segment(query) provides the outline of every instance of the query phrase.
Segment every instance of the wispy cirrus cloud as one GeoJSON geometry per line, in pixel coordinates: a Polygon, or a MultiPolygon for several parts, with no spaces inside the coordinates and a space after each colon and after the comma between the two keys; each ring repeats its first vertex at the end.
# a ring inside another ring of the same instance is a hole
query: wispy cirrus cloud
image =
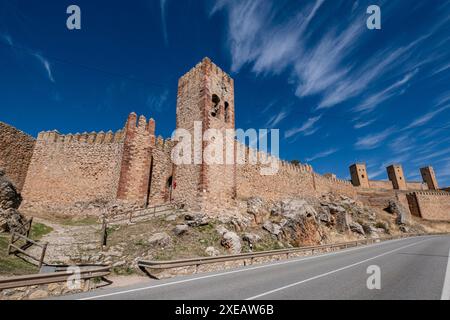
{"type": "MultiPolygon", "coordinates": [[[[336,5],[337,2],[328,1],[303,2],[297,6],[288,19],[279,20],[283,6],[276,6],[276,2],[253,0],[234,1],[230,0],[222,0],[215,5],[211,15],[222,9],[227,13],[228,25],[227,41],[230,49],[232,61],[232,72],[239,72],[242,67],[248,66],[257,74],[278,74],[284,71],[290,72],[297,97],[318,96],[320,100],[317,109],[329,108],[357,97],[361,97],[362,101],[354,111],[370,111],[380,104],[400,93],[401,88],[409,83],[417,73],[417,68],[426,64],[416,53],[417,48],[423,48],[423,42],[428,40],[436,31],[444,25],[446,18],[439,17],[428,33],[420,36],[411,42],[398,41],[389,43],[371,54],[371,58],[360,61],[353,59],[356,52],[363,50],[370,41],[370,34],[365,27],[365,16],[360,14],[358,3],[336,5]],[[346,19],[335,20],[335,12],[343,7],[348,13],[346,19]],[[378,91],[374,92],[374,82],[383,79],[382,86],[378,85],[378,91]],[[395,82],[387,81],[392,77],[404,76],[395,82]]],[[[390,11],[395,5],[382,0],[384,17],[389,17],[390,11]]],[[[427,50],[433,51],[430,46],[427,50]]]]}
{"type": "Polygon", "coordinates": [[[170,0],[159,0],[160,4],[161,17],[162,29],[164,41],[166,45],[167,45],[169,41],[168,39],[167,22],[167,18],[166,14],[168,2],[170,0]]]}
{"type": "Polygon", "coordinates": [[[304,136],[309,136],[317,132],[318,128],[318,127],[314,125],[320,120],[322,116],[320,115],[318,116],[312,117],[308,119],[305,123],[303,123],[300,127],[292,128],[285,133],[285,138],[289,138],[294,136],[298,134],[302,134],[304,136]]]}
{"type": "Polygon", "coordinates": [[[43,66],[45,68],[48,77],[51,82],[55,83],[55,81],[52,70],[50,62],[43,56],[39,53],[35,53],[34,56],[43,66]]]}
{"type": "Polygon", "coordinates": [[[170,90],[166,89],[159,93],[150,93],[147,98],[146,102],[146,106],[152,111],[157,112],[162,112],[165,104],[167,101],[169,97],[169,91],[170,90]]]}
{"type": "Polygon", "coordinates": [[[369,126],[374,123],[377,119],[372,119],[365,121],[357,120],[357,121],[353,126],[354,129],[361,129],[369,126]]]}
{"type": "Polygon", "coordinates": [[[269,118],[265,125],[266,128],[273,128],[275,127],[285,119],[289,115],[290,111],[287,109],[283,109],[269,118]]]}
{"type": "Polygon", "coordinates": [[[450,92],[447,92],[447,93],[440,97],[438,99],[435,105],[432,110],[431,110],[427,113],[419,117],[414,120],[407,126],[403,129],[406,130],[426,125],[429,122],[438,115],[447,110],[450,109],[450,92]]]}
{"type": "Polygon", "coordinates": [[[370,134],[363,137],[358,138],[356,143],[355,144],[355,148],[361,150],[367,150],[374,149],[380,146],[382,142],[384,142],[386,138],[387,138],[392,135],[395,131],[396,130],[392,127],[388,128],[381,132],[373,134],[370,134]]]}
{"type": "Polygon", "coordinates": [[[311,162],[318,159],[325,158],[333,154],[334,154],[340,150],[337,148],[330,148],[330,149],[320,152],[310,157],[305,159],[307,162],[311,162]]]}
{"type": "Polygon", "coordinates": [[[413,71],[408,73],[400,80],[394,83],[390,86],[386,88],[379,92],[373,94],[368,97],[360,104],[354,108],[354,111],[359,112],[369,112],[375,109],[378,105],[396,95],[400,94],[403,91],[399,90],[399,89],[409,82],[414,76],[418,72],[418,68],[413,71]]]}

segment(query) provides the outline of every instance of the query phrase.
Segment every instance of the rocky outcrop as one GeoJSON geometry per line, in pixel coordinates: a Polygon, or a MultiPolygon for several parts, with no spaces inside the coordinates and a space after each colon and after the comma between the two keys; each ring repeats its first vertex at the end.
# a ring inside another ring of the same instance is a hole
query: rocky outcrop
{"type": "Polygon", "coordinates": [[[21,203],[22,199],[20,195],[17,191],[14,185],[7,179],[2,170],[0,170],[0,231],[4,231],[8,232],[17,231],[26,223],[25,217],[17,210],[21,203]]]}
{"type": "Polygon", "coordinates": [[[221,244],[232,254],[237,254],[241,252],[242,247],[239,236],[234,232],[229,231],[225,233],[224,233],[222,237],[221,244]]]}
{"type": "Polygon", "coordinates": [[[151,245],[156,245],[164,247],[170,245],[172,241],[171,237],[165,232],[160,232],[162,233],[157,233],[153,235],[148,239],[148,243],[151,245]]]}
{"type": "Polygon", "coordinates": [[[188,232],[189,227],[186,225],[177,225],[173,230],[174,234],[178,236],[182,235],[188,232]]]}
{"type": "Polygon", "coordinates": [[[11,208],[18,209],[22,201],[21,195],[17,191],[15,187],[6,177],[3,171],[0,168],[0,209],[6,210],[11,208]]]}
{"type": "Polygon", "coordinates": [[[254,216],[254,220],[256,224],[260,224],[264,222],[264,221],[268,216],[268,212],[265,207],[264,202],[260,197],[252,197],[247,200],[247,213],[248,213],[254,216]]]}
{"type": "Polygon", "coordinates": [[[185,215],[185,219],[188,226],[193,227],[197,227],[206,225],[209,223],[209,219],[207,215],[202,213],[189,213],[185,215]]]}
{"type": "Polygon", "coordinates": [[[396,217],[396,223],[399,225],[406,225],[410,223],[410,215],[409,210],[408,210],[401,204],[397,201],[393,200],[391,200],[387,209],[387,211],[395,215],[396,217]]]}

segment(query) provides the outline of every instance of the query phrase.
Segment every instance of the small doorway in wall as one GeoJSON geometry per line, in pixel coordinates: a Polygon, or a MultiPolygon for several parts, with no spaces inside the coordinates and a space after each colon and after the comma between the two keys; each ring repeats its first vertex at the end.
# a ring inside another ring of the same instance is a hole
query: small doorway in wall
{"type": "Polygon", "coordinates": [[[173,176],[170,176],[167,180],[165,188],[166,189],[165,196],[165,202],[172,202],[172,198],[173,184],[173,176]]]}

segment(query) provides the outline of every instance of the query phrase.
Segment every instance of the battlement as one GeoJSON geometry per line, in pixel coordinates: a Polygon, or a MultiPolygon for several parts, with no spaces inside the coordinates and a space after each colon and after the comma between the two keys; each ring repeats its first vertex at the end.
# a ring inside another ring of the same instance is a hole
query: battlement
{"type": "Polygon", "coordinates": [[[59,133],[57,130],[40,132],[38,135],[37,140],[38,142],[42,142],[58,144],[84,143],[87,144],[104,144],[119,143],[123,142],[124,136],[124,130],[122,129],[114,133],[111,131],[106,132],[101,131],[97,133],[98,132],[93,132],[89,133],[85,132],[84,133],[68,134],[64,135],[59,133]]]}
{"type": "Polygon", "coordinates": [[[156,139],[155,147],[156,149],[166,153],[170,153],[174,147],[175,146],[175,142],[170,139],[171,138],[165,139],[161,136],[158,136],[156,139]]]}
{"type": "Polygon", "coordinates": [[[228,74],[215,64],[207,57],[206,57],[194,67],[192,68],[185,74],[179,79],[179,85],[183,85],[190,81],[192,78],[196,78],[197,76],[202,75],[207,71],[215,74],[224,81],[230,84],[233,84],[233,80],[228,74]]]}
{"type": "Polygon", "coordinates": [[[409,194],[413,194],[427,196],[449,196],[450,198],[450,193],[445,191],[429,190],[425,190],[427,191],[416,191],[409,194]]]}

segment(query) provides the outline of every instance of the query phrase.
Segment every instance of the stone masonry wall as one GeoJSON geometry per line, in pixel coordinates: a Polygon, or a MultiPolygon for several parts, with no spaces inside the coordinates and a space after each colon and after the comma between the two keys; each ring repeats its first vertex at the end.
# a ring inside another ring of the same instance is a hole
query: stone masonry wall
{"type": "MultiPolygon", "coordinates": [[[[238,199],[246,199],[253,196],[258,196],[271,201],[277,201],[291,197],[314,197],[318,195],[330,192],[346,195],[352,197],[356,197],[356,189],[352,186],[351,182],[332,178],[327,178],[313,172],[312,167],[308,165],[301,165],[297,166],[284,161],[279,160],[279,171],[274,175],[262,175],[260,169],[270,165],[257,163],[257,165],[249,163],[249,155],[256,156],[264,159],[268,156],[257,152],[245,146],[246,159],[246,163],[237,166],[237,195],[238,199]]],[[[238,144],[240,148],[243,145],[238,144]]]]}
{"type": "Polygon", "coordinates": [[[450,221],[450,193],[441,191],[419,191],[407,195],[408,199],[410,210],[413,215],[418,216],[422,218],[427,220],[444,221],[450,221]]]}
{"type": "Polygon", "coordinates": [[[18,190],[21,191],[25,182],[29,164],[32,156],[35,143],[35,139],[19,130],[4,123],[0,122],[0,169],[3,169],[8,178],[12,181],[18,190]]]}
{"type": "Polygon", "coordinates": [[[123,131],[118,131],[115,135],[111,132],[105,133],[99,133],[68,135],[61,135],[55,131],[39,134],[29,168],[22,194],[24,199],[22,206],[25,209],[62,213],[65,208],[72,207],[82,203],[97,202],[107,202],[115,200],[117,191],[121,164],[123,145],[123,131]]]}
{"type": "Polygon", "coordinates": [[[149,205],[151,206],[165,203],[170,200],[168,181],[173,174],[173,167],[171,159],[171,153],[174,143],[169,140],[165,140],[161,137],[158,137],[156,141],[156,145],[152,153],[153,162],[150,189],[149,205]]]}
{"type": "Polygon", "coordinates": [[[148,123],[145,117],[141,116],[137,122],[137,114],[131,113],[126,124],[121,167],[119,184],[117,192],[117,199],[127,202],[143,206],[148,204],[152,151],[155,145],[155,122],[151,118],[148,123]]]}

